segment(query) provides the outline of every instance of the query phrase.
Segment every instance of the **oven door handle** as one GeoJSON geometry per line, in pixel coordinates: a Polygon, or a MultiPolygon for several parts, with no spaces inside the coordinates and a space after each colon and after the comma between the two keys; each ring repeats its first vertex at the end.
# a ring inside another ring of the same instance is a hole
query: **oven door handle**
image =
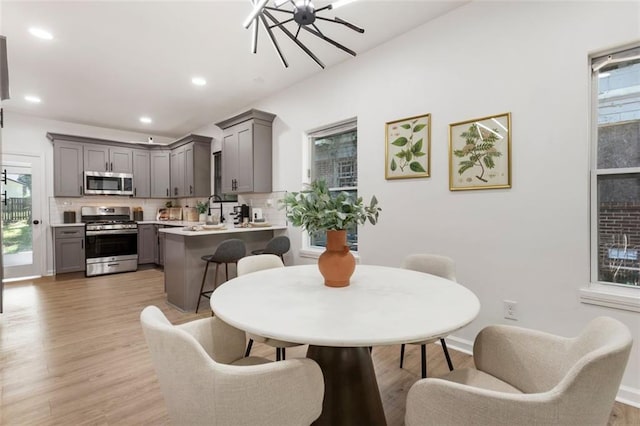
{"type": "Polygon", "coordinates": [[[122,229],[120,230],[110,230],[90,231],[86,231],[85,235],[88,236],[106,235],[127,234],[136,234],[138,233],[137,229],[122,229]]]}

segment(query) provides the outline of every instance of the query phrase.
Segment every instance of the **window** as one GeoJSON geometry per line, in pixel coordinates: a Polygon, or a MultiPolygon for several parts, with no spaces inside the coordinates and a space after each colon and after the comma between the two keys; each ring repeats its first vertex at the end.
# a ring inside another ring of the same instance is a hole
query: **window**
{"type": "MultiPolygon", "coordinates": [[[[307,176],[312,180],[321,179],[326,181],[331,192],[347,191],[352,197],[357,197],[357,121],[355,119],[319,129],[308,133],[308,137],[310,145],[310,169],[307,176]]],[[[357,227],[347,230],[347,242],[351,250],[357,251],[358,240],[357,227]]],[[[326,243],[324,234],[309,236],[309,247],[324,247],[326,243]]]]}
{"type": "Polygon", "coordinates": [[[592,282],[640,287],[640,259],[638,255],[640,248],[640,46],[592,59],[594,95],[592,108],[593,112],[592,188],[592,282]]]}

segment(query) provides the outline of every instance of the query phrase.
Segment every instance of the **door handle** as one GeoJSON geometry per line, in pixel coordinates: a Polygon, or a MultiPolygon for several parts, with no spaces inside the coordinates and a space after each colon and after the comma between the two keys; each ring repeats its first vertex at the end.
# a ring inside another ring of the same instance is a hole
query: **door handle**
{"type": "Polygon", "coordinates": [[[36,225],[38,225],[40,223],[39,220],[33,220],[33,224],[36,225]]]}
{"type": "Polygon", "coordinates": [[[2,202],[6,207],[7,205],[7,192],[6,190],[2,192],[2,198],[3,198],[2,202]]]}
{"type": "Polygon", "coordinates": [[[6,184],[7,182],[7,171],[5,168],[2,173],[2,183],[6,184]]]}

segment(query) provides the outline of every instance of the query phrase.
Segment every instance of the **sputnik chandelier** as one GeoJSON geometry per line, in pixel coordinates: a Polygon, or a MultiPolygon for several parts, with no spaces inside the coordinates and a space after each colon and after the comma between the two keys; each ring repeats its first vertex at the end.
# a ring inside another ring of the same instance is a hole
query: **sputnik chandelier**
{"type": "Polygon", "coordinates": [[[322,69],[326,68],[323,63],[299,38],[301,29],[346,52],[353,56],[357,56],[355,52],[325,35],[317,26],[318,21],[329,22],[342,25],[359,33],[365,33],[363,29],[337,17],[331,18],[319,16],[318,13],[325,11],[330,11],[340,5],[350,2],[349,0],[340,0],[316,10],[311,0],[273,0],[273,6],[268,6],[269,0],[250,0],[254,7],[244,23],[244,28],[252,27],[252,53],[257,53],[258,32],[260,24],[264,27],[284,67],[288,67],[288,63],[281,50],[274,33],[274,29],[279,29],[318,64],[322,69]],[[297,26],[294,33],[284,26],[290,23],[297,26]],[[275,15],[286,14],[287,19],[279,20],[275,15]]]}

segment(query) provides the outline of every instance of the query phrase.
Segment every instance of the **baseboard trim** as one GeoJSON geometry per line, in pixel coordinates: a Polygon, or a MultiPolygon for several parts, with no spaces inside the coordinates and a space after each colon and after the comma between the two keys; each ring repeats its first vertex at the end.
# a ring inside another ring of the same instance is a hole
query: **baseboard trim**
{"type": "MultiPolygon", "coordinates": [[[[621,385],[616,396],[616,401],[620,403],[632,406],[636,408],[640,408],[640,389],[633,388],[628,386],[621,385]]],[[[454,336],[450,335],[446,337],[447,348],[459,351],[469,355],[473,355],[473,342],[465,339],[454,336]]]]}

